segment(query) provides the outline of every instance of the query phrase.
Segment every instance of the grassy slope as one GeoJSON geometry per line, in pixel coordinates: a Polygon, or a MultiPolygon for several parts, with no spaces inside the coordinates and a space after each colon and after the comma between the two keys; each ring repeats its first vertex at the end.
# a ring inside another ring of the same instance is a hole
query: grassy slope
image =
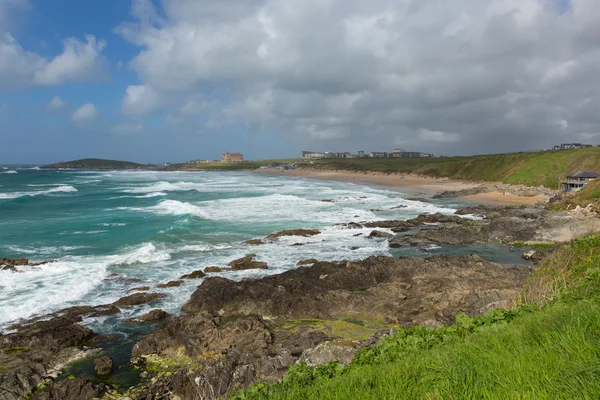
{"type": "Polygon", "coordinates": [[[444,177],[477,181],[500,181],[513,184],[525,184],[531,186],[537,186],[541,185],[553,188],[558,188],[558,181],[569,173],[581,170],[590,170],[600,172],[600,148],[585,149],[551,152],[517,153],[473,156],[469,157],[406,159],[347,159],[315,160],[310,166],[317,168],[359,171],[372,171],[392,173],[413,173],[439,177],[444,177]]]}
{"type": "Polygon", "coordinates": [[[374,348],[362,350],[349,367],[343,369],[333,365],[314,369],[301,365],[294,366],[282,383],[271,386],[259,384],[237,395],[238,399],[467,399],[503,398],[520,399],[543,399],[600,398],[600,233],[578,239],[558,249],[532,277],[523,294],[523,305],[513,311],[495,310],[482,317],[472,318],[463,315],[457,316],[457,324],[436,329],[419,327],[400,332],[374,348]]]}

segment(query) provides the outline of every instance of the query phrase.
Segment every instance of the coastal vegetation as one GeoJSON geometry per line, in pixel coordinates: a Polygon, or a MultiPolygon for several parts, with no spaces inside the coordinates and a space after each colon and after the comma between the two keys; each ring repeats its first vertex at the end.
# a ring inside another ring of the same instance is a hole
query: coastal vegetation
{"type": "Polygon", "coordinates": [[[393,398],[403,399],[482,398],[600,398],[600,279],[600,233],[582,237],[558,248],[530,278],[514,308],[510,310],[496,309],[478,317],[471,317],[461,314],[457,315],[455,324],[434,328],[419,326],[399,331],[375,347],[364,349],[356,355],[352,364],[342,367],[335,363],[313,368],[302,362],[293,366],[281,382],[273,385],[259,383],[233,396],[234,399],[370,399],[393,398]]]}
{"type": "Polygon", "coordinates": [[[529,186],[543,186],[555,189],[559,188],[559,181],[569,173],[582,170],[600,171],[600,148],[586,148],[584,149],[541,152],[496,154],[464,157],[432,158],[402,158],[382,159],[376,158],[311,160],[307,166],[319,169],[390,173],[417,174],[428,176],[475,181],[503,182],[509,184],[523,184],[529,186]]]}

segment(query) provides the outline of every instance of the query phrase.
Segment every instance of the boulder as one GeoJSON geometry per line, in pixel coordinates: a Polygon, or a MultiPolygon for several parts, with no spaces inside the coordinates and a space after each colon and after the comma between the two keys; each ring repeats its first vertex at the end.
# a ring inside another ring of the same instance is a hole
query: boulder
{"type": "Polygon", "coordinates": [[[215,266],[209,266],[211,267],[207,267],[204,269],[204,273],[217,273],[227,271],[231,269],[227,268],[223,268],[215,266]]]}
{"type": "Polygon", "coordinates": [[[119,307],[126,308],[134,307],[138,305],[150,303],[165,297],[165,295],[161,293],[136,293],[122,298],[113,303],[115,305],[119,307]]]}
{"type": "Polygon", "coordinates": [[[394,235],[389,233],[375,230],[369,234],[368,238],[389,238],[394,237],[394,235]]]}
{"type": "Polygon", "coordinates": [[[245,244],[252,245],[261,245],[266,243],[263,240],[259,239],[252,239],[244,242],[245,244]]]}
{"type": "Polygon", "coordinates": [[[184,282],[181,280],[173,280],[175,281],[170,281],[164,284],[160,284],[156,286],[159,288],[164,288],[177,287],[182,286],[180,285],[184,282]]]}
{"type": "Polygon", "coordinates": [[[248,254],[250,255],[232,261],[228,264],[234,271],[238,270],[259,269],[268,269],[267,263],[263,262],[256,261],[254,260],[255,256],[254,254],[248,254]]]}
{"type": "Polygon", "coordinates": [[[317,235],[321,233],[318,229],[296,229],[292,230],[286,230],[266,236],[268,240],[276,240],[281,237],[288,236],[295,236],[308,237],[317,235]]]}
{"type": "Polygon", "coordinates": [[[198,279],[202,278],[206,276],[204,272],[202,270],[199,270],[183,275],[178,279],[198,279]]]}
{"type": "Polygon", "coordinates": [[[137,291],[144,292],[144,291],[148,291],[150,290],[150,286],[143,286],[141,287],[135,287],[128,290],[128,294],[129,293],[137,291]]]}
{"type": "Polygon", "coordinates": [[[147,322],[154,322],[162,320],[166,318],[169,314],[163,310],[161,309],[155,309],[139,317],[140,321],[147,322]]]}
{"type": "Polygon", "coordinates": [[[113,371],[113,360],[110,356],[105,356],[94,360],[94,367],[96,374],[102,376],[111,374],[113,371]]]}

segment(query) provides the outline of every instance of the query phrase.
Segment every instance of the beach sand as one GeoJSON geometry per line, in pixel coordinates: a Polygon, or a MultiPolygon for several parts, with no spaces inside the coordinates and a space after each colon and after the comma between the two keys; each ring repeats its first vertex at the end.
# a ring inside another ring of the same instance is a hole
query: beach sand
{"type": "MultiPolygon", "coordinates": [[[[369,172],[334,171],[303,168],[292,170],[285,170],[278,168],[262,168],[251,172],[269,175],[286,176],[346,182],[369,185],[378,185],[399,188],[421,189],[440,192],[461,190],[479,187],[482,183],[459,181],[446,178],[437,178],[406,174],[400,174],[369,172]]],[[[544,195],[529,197],[516,195],[494,191],[459,197],[458,199],[476,203],[491,205],[531,205],[547,201],[548,197],[544,195]]]]}

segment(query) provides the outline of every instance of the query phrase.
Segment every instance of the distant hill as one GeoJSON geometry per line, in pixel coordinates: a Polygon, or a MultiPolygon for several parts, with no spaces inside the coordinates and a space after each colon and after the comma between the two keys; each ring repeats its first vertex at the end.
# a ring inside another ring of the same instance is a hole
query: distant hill
{"type": "Polygon", "coordinates": [[[124,161],[109,160],[93,158],[87,158],[85,159],[77,160],[65,162],[61,162],[48,165],[41,167],[47,169],[66,168],[81,169],[151,169],[158,168],[154,165],[149,164],[147,165],[124,161]]]}

